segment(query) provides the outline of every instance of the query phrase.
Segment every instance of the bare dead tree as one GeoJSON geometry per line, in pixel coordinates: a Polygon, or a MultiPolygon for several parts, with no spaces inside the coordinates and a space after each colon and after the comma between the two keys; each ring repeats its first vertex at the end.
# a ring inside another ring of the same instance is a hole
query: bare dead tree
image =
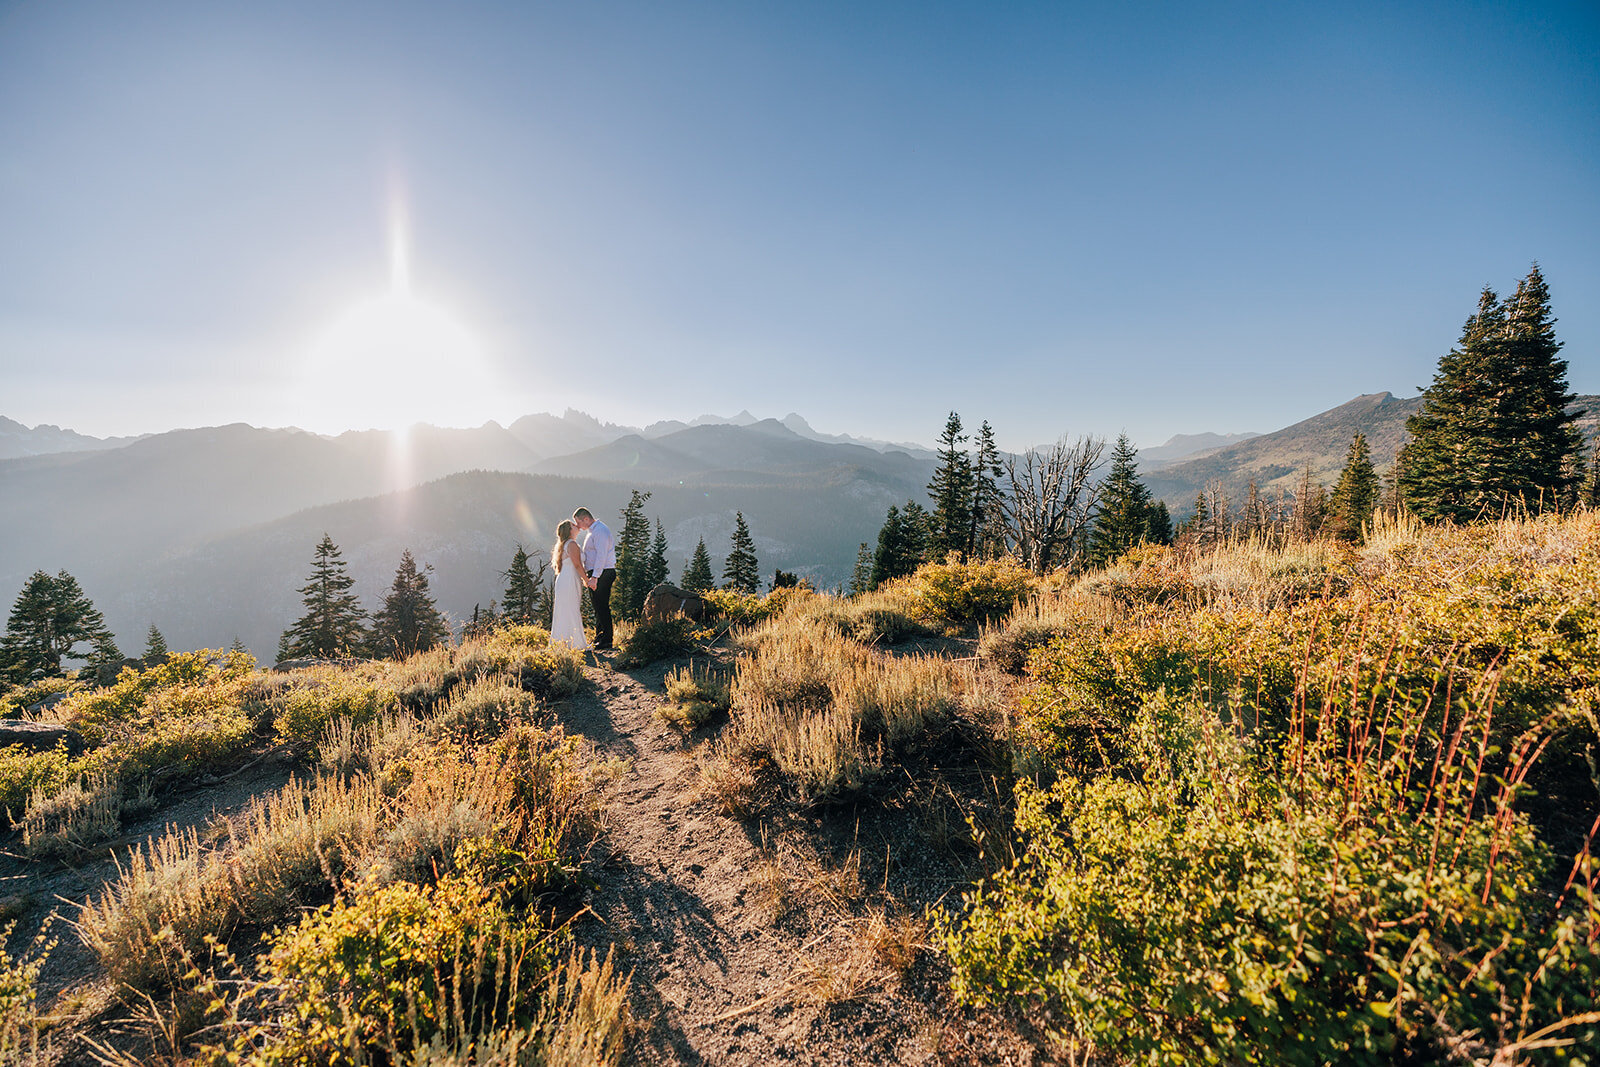
{"type": "Polygon", "coordinates": [[[1031,449],[1021,455],[1009,457],[1005,465],[1010,492],[1004,506],[1008,536],[1016,553],[1034,574],[1043,574],[1054,566],[1072,565],[1097,505],[1100,487],[1093,474],[1101,465],[1105,439],[1084,435],[1070,445],[1065,435],[1047,449],[1031,449]]]}

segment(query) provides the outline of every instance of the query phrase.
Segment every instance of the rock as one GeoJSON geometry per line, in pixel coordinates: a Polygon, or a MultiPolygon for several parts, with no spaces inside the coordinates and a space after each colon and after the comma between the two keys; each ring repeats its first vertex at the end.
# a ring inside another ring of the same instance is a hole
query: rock
{"type": "Polygon", "coordinates": [[[65,692],[57,692],[50,694],[34,704],[28,706],[25,710],[29,715],[37,717],[43,712],[47,711],[68,698],[69,694],[65,692]]]}
{"type": "Polygon", "coordinates": [[[642,610],[642,621],[647,622],[658,622],[681,614],[695,622],[701,621],[705,614],[705,602],[701,597],[666,583],[660,583],[650,590],[645,599],[642,610]]]}
{"type": "Polygon", "coordinates": [[[84,668],[80,673],[80,678],[87,672],[92,678],[93,684],[101,688],[110,687],[116,683],[122,670],[128,668],[138,671],[143,669],[143,662],[137,659],[125,658],[118,661],[105,663],[84,668]]]}
{"type": "Polygon", "coordinates": [[[44,723],[15,719],[0,720],[0,748],[12,745],[21,745],[30,751],[47,751],[63,743],[69,754],[76,756],[85,751],[86,745],[80,734],[64,725],[57,723],[44,723]]]}

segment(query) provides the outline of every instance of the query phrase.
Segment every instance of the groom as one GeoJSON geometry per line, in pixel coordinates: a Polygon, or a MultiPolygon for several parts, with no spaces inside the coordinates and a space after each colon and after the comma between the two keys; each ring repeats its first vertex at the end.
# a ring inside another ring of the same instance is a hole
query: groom
{"type": "Polygon", "coordinates": [[[586,574],[585,583],[591,591],[596,627],[596,639],[593,648],[598,651],[609,650],[613,648],[613,625],[610,604],[611,590],[616,578],[616,558],[614,537],[611,532],[603,523],[596,521],[588,509],[580,507],[573,514],[573,524],[585,533],[582,549],[582,559],[586,574]]]}

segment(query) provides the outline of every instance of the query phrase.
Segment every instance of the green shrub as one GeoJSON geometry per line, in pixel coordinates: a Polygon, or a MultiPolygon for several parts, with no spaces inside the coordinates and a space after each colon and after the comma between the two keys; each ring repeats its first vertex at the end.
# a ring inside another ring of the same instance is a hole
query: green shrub
{"type": "Polygon", "coordinates": [[[381,1047],[404,1054],[439,1037],[447,1040],[504,1026],[527,1025],[535,1016],[535,996],[555,960],[553,938],[535,923],[515,918],[489,889],[471,879],[451,875],[428,887],[402,882],[385,886],[359,885],[347,899],[322,907],[276,937],[262,962],[267,980],[283,988],[278,1045],[267,1054],[268,1063],[346,1063],[334,1050],[381,1047]]]}
{"type": "MultiPolygon", "coordinates": [[[[1084,1042],[1111,1062],[1281,1064],[1437,1062],[1459,1054],[1486,1063],[1491,1052],[1595,1008],[1600,959],[1590,941],[1600,912],[1582,884],[1553,919],[1543,886],[1559,866],[1511,806],[1517,790],[1477,791],[1484,753],[1460,747],[1445,756],[1432,785],[1411,766],[1412,752],[1441,752],[1443,739],[1416,713],[1380,725],[1382,711],[1337,734],[1301,739],[1269,766],[1205,704],[1155,700],[1140,710],[1131,727],[1127,774],[1061,778],[1052,788],[1018,787],[1019,862],[967,897],[966,914],[943,928],[957,994],[969,1001],[1044,1005],[1064,1040],[1084,1042]]],[[[1561,1026],[1573,1053],[1600,1038],[1600,1027],[1592,1020],[1561,1026]]],[[[1488,721],[1488,706],[1465,707],[1468,735],[1488,721]]]]}
{"type": "Polygon", "coordinates": [[[6,950],[16,925],[13,921],[0,926],[0,1063],[17,1064],[45,1062],[40,1058],[39,1036],[44,1024],[36,1011],[37,981],[56,942],[49,937],[49,919],[28,948],[15,957],[6,950]]]}
{"type": "Polygon", "coordinates": [[[317,743],[335,720],[346,720],[355,728],[371,723],[381,712],[395,707],[396,696],[393,691],[373,681],[336,669],[321,669],[273,698],[275,712],[274,727],[280,738],[309,745],[317,743]]]}
{"type": "Polygon", "coordinates": [[[513,725],[532,722],[537,716],[541,704],[536,696],[502,677],[486,677],[455,690],[448,702],[429,723],[429,729],[433,734],[465,741],[490,740],[502,734],[513,725]]]}
{"type": "Polygon", "coordinates": [[[38,679],[26,685],[9,685],[0,682],[0,718],[19,718],[26,709],[55,694],[69,694],[81,688],[81,682],[63,677],[38,679]]]}
{"type": "Polygon", "coordinates": [[[8,825],[21,820],[34,793],[51,794],[64,787],[73,775],[73,762],[63,747],[41,752],[33,752],[20,745],[0,746],[0,814],[5,816],[8,825]]]}
{"type": "Polygon", "coordinates": [[[660,659],[685,655],[703,646],[705,640],[711,636],[709,632],[701,629],[698,624],[680,614],[660,621],[638,623],[623,644],[617,659],[618,666],[629,668],[642,666],[660,659]]]}
{"type": "Polygon", "coordinates": [[[1006,615],[1032,589],[1032,578],[1028,571],[1010,560],[935,563],[921,566],[910,581],[925,614],[959,626],[988,622],[1006,615]]]}

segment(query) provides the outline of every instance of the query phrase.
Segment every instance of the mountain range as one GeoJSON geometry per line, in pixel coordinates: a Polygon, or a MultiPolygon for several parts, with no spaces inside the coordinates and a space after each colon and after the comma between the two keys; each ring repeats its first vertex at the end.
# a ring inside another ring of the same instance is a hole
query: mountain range
{"type": "MultiPolygon", "coordinates": [[[[237,638],[265,659],[296,615],[313,547],[325,531],[341,546],[365,604],[377,608],[405,548],[431,567],[438,605],[458,623],[500,595],[502,574],[519,542],[539,557],[547,548],[557,522],[580,504],[613,522],[635,488],[651,493],[645,511],[663,524],[673,576],[703,537],[719,574],[738,512],[749,522],[764,575],[782,567],[829,589],[848,580],[861,542],[874,543],[888,505],[925,499],[936,456],[925,447],[815,432],[800,415],[758,420],[747,412],[627,428],[569,410],[462,430],[417,425],[404,432],[364,431],[331,436],[238,424],[111,440],[0,419],[0,515],[0,599],[8,603],[33,570],[71,571],[104,614],[126,650],[138,652],[151,622],[179,649],[220,645],[237,638]]],[[[1380,470],[1390,465],[1419,400],[1378,393],[1361,397],[1269,434],[1183,434],[1140,455],[1141,477],[1182,518],[1202,486],[1215,479],[1237,501],[1253,479],[1266,492],[1293,487],[1306,467],[1324,485],[1335,481],[1354,432],[1365,432],[1380,470]]],[[[1579,397],[1580,427],[1593,434],[1600,397],[1579,397]]]]}

